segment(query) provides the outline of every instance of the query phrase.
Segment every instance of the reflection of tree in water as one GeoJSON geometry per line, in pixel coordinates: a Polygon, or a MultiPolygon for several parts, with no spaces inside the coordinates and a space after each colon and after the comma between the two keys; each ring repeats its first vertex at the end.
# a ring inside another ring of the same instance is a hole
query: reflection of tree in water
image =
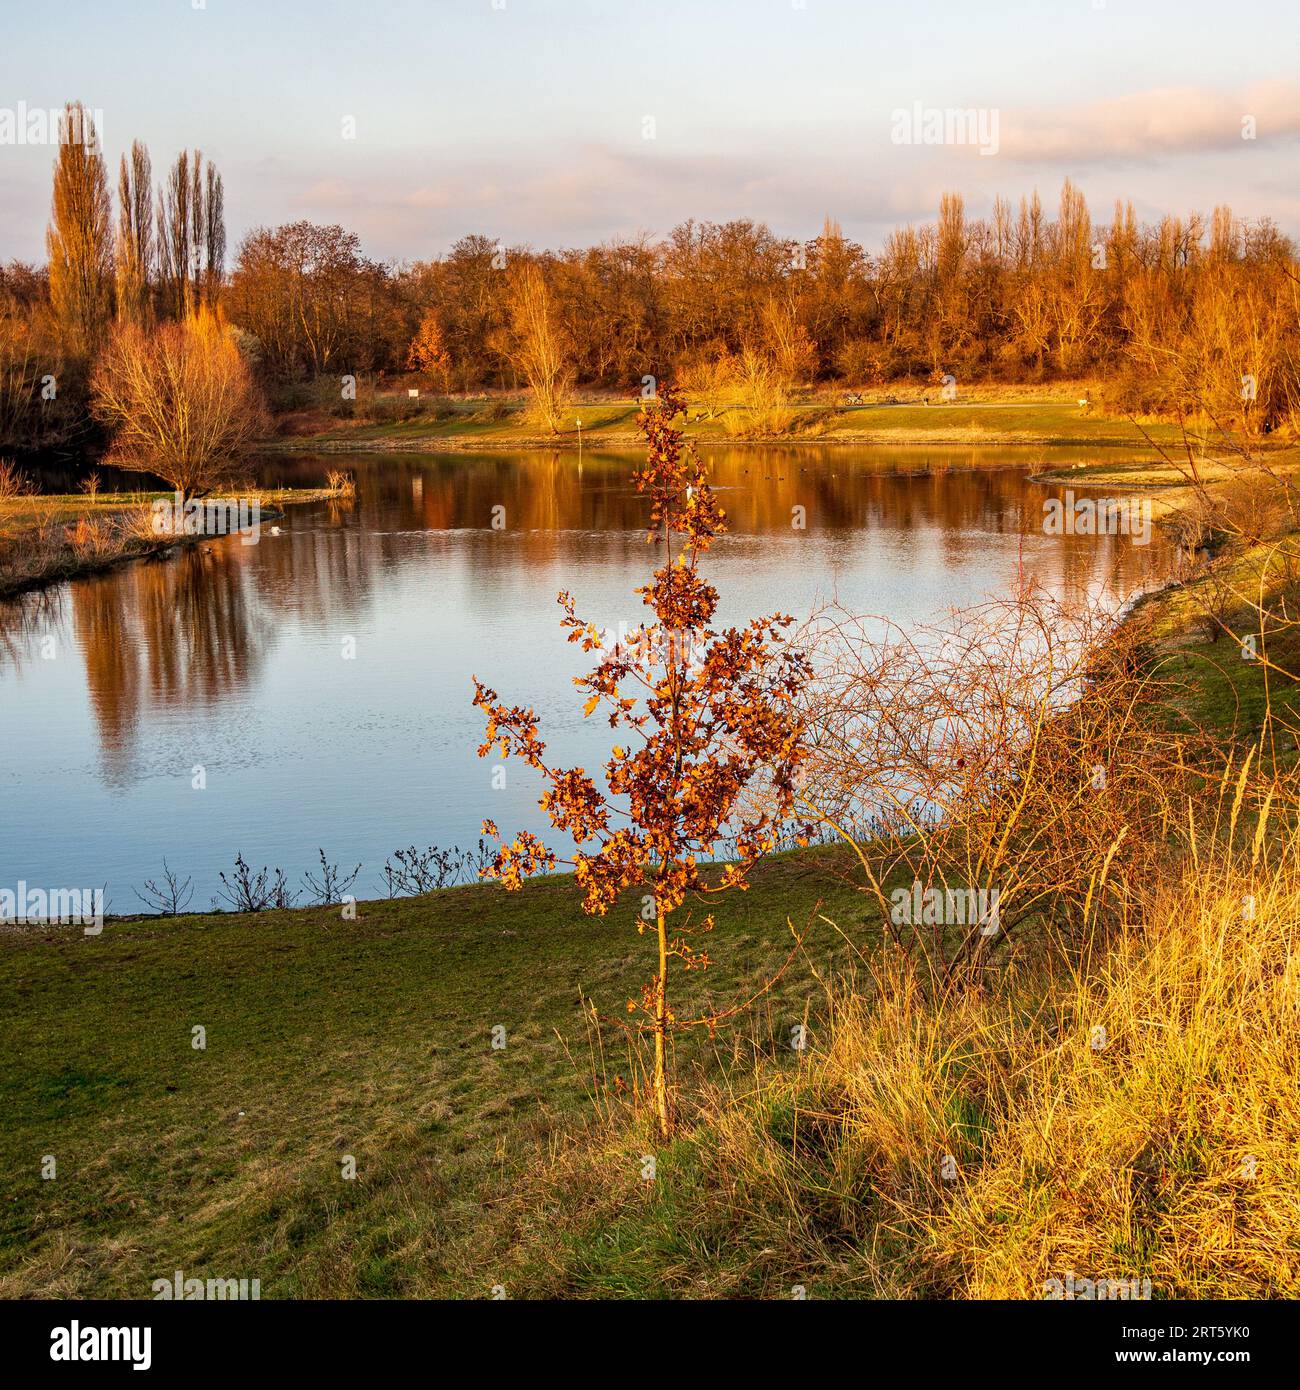
{"type": "MultiPolygon", "coordinates": [[[[815,537],[848,560],[871,532],[889,533],[892,545],[916,545],[926,561],[957,571],[993,537],[1015,544],[1023,537],[1024,569],[1067,598],[1096,592],[1102,585],[1124,593],[1149,582],[1164,561],[1161,543],[1135,547],[1128,537],[1059,537],[1044,545],[1042,502],[1054,491],[1026,477],[1031,458],[1000,447],[856,448],[806,445],[703,449],[734,537],[767,536],[793,544],[815,537]],[[791,525],[795,506],[805,508],[808,530],[800,533],[791,525]]],[[[640,456],[605,451],[585,454],[580,474],[575,451],[393,458],[382,471],[348,460],[359,482],[358,507],[367,524],[382,533],[377,547],[386,569],[426,563],[429,552],[390,532],[465,528],[487,532],[494,505],[506,508],[505,544],[483,544],[473,552],[477,598],[490,603],[500,581],[508,582],[521,567],[548,571],[575,561],[600,559],[612,563],[637,558],[647,508],[629,480],[640,456]]]]}
{"type": "Polygon", "coordinates": [[[76,634],[83,655],[89,699],[95,714],[105,764],[111,779],[119,782],[129,774],[137,725],[145,701],[164,707],[214,704],[252,681],[270,646],[274,624],[251,605],[244,565],[236,543],[184,549],[165,562],[140,563],[108,575],[69,585],[76,634]]]}
{"type": "Polygon", "coordinates": [[[159,703],[212,704],[251,680],[264,657],[274,629],[270,620],[250,600],[243,559],[236,544],[222,544],[183,551],[173,565],[142,567],[142,575],[159,574],[159,582],[146,583],[137,605],[149,664],[149,682],[151,697],[159,703]]]}
{"type": "MultiPolygon", "coordinates": [[[[626,564],[642,560],[646,502],[629,481],[641,458],[625,453],[584,454],[581,474],[574,451],[428,457],[330,458],[357,478],[356,500],[291,508],[277,537],[265,531],[258,546],[231,541],[180,551],[167,561],[138,563],[0,606],[0,666],[31,658],[42,635],[57,633],[64,648],[69,602],[106,765],[115,779],[127,777],[143,706],[213,705],[255,680],[285,619],[347,632],[387,582],[409,572],[437,586],[445,577],[437,533],[476,532],[470,548],[457,547],[471,574],[465,602],[475,611],[493,612],[531,570],[544,584],[584,563],[626,564]],[[493,507],[505,507],[506,531],[491,530],[493,507]]],[[[821,564],[851,561],[876,530],[889,535],[891,546],[916,547],[916,559],[957,570],[993,536],[1026,540],[1024,568],[1068,600],[1108,582],[1121,593],[1143,582],[1162,547],[1135,548],[1127,537],[1063,537],[1042,545],[1042,503],[1054,491],[1028,481],[998,450],[866,450],[807,446],[796,449],[719,447],[704,451],[732,529],[717,553],[752,536],[772,538],[772,581],[778,585],[800,543],[817,538],[821,564]],[[806,508],[808,531],[790,526],[795,505],[806,508]]],[[[267,484],[317,482],[322,463],[293,459],[289,476],[263,476],[267,484]]]]}
{"type": "Polygon", "coordinates": [[[280,536],[268,535],[265,520],[260,544],[249,548],[244,558],[258,608],[280,621],[289,616],[318,627],[354,620],[370,603],[379,574],[388,564],[383,535],[370,535],[368,529],[377,523],[371,514],[364,517],[356,504],[329,502],[289,510],[280,536]]]}
{"type": "MultiPolygon", "coordinates": [[[[929,543],[926,557],[947,568],[963,567],[988,536],[1025,537],[1026,569],[1066,596],[1091,592],[1103,581],[1124,592],[1146,582],[1161,547],[1135,548],[1127,538],[1061,537],[1048,547],[1027,543],[1042,538],[1042,502],[1052,491],[1026,479],[1029,455],[1018,460],[1003,447],[855,448],[805,445],[797,446],[710,447],[703,450],[735,537],[767,535],[797,544],[801,538],[841,541],[847,555],[872,531],[889,532],[895,543],[929,543]],[[809,528],[800,534],[790,525],[795,506],[804,507],[809,528]]],[[[475,531],[504,541],[476,547],[473,560],[478,601],[490,604],[500,584],[512,582],[521,567],[548,571],[571,562],[598,559],[613,563],[639,557],[647,506],[629,479],[640,455],[606,451],[584,453],[581,471],[575,451],[463,454],[452,456],[331,457],[327,465],[347,467],[358,481],[355,512],[323,523],[371,531],[366,546],[317,542],[315,552],[303,552],[296,537],[291,562],[317,565],[328,555],[330,573],[313,575],[298,597],[286,600],[305,613],[328,597],[326,608],[367,586],[370,563],[389,574],[430,564],[431,549],[411,542],[411,532],[475,531]],[[505,531],[490,531],[494,507],[504,507],[505,531]]],[[[320,471],[327,464],[296,461],[296,468],[320,471]]]]}
{"type": "Polygon", "coordinates": [[[74,624],[83,659],[88,696],[97,724],[102,755],[115,780],[120,780],[128,764],[135,733],[142,690],[140,642],[135,634],[139,624],[124,593],[131,586],[117,581],[117,576],[96,577],[69,586],[74,624]]]}
{"type": "Polygon", "coordinates": [[[41,639],[47,636],[54,636],[62,648],[65,642],[66,617],[63,587],[57,587],[35,590],[0,601],[0,675],[8,668],[16,674],[21,672],[25,660],[35,653],[41,639]]]}

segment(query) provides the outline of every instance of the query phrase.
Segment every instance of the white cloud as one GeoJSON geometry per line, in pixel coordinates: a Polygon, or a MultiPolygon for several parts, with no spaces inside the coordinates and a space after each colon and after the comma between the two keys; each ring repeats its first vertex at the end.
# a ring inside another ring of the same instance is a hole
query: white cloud
{"type": "Polygon", "coordinates": [[[1181,153],[1195,153],[1251,145],[1242,137],[1243,117],[1255,118],[1258,143],[1300,134],[1300,83],[1280,80],[1258,84],[1238,94],[1191,86],[1149,89],[1085,106],[1043,109],[1036,112],[1002,112],[1001,152],[1005,158],[1027,162],[1065,161],[1078,162],[1151,159],[1181,153]]]}

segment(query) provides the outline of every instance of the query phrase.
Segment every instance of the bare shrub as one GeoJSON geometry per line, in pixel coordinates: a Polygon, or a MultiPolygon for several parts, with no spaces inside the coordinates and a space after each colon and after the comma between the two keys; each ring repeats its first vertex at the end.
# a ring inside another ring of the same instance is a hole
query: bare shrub
{"type": "Polygon", "coordinates": [[[732,387],[739,406],[723,416],[723,428],[734,437],[781,434],[787,431],[794,417],[790,404],[791,383],[768,353],[747,347],[733,363],[732,387]]]}
{"type": "Polygon", "coordinates": [[[1233,585],[1230,569],[1223,560],[1211,564],[1193,587],[1188,590],[1192,600],[1195,624],[1207,641],[1217,643],[1224,633],[1231,631],[1231,618],[1241,605],[1233,585]]]}
{"type": "Polygon", "coordinates": [[[461,856],[458,848],[446,849],[430,846],[420,851],[413,845],[404,850],[397,850],[383,867],[388,896],[417,896],[449,886],[458,881],[461,871],[461,856]]]}
{"type": "Polygon", "coordinates": [[[164,858],[161,882],[146,879],[143,889],[133,890],[139,900],[152,910],[164,916],[178,916],[185,910],[193,896],[192,880],[188,877],[182,881],[176,873],[171,870],[164,858]]]}
{"type": "Polygon", "coordinates": [[[212,900],[214,908],[220,908],[223,901],[234,911],[242,913],[255,913],[270,909],[282,910],[294,907],[296,895],[289,887],[286,877],[280,869],[276,867],[273,877],[265,866],[255,874],[243,859],[241,854],[237,854],[233,871],[229,876],[223,871],[218,874],[222,884],[221,892],[212,900]]]}
{"type": "Polygon", "coordinates": [[[35,489],[29,479],[8,460],[0,460],[0,502],[11,501],[23,496],[31,495],[35,489]]]}
{"type": "Polygon", "coordinates": [[[495,861],[496,851],[488,841],[480,838],[476,846],[462,850],[458,845],[445,850],[433,845],[421,850],[413,846],[397,851],[385,864],[383,869],[388,897],[415,896],[463,883],[472,883],[484,876],[483,871],[495,861]]]}
{"type": "Polygon", "coordinates": [[[361,867],[360,863],[349,873],[342,872],[339,865],[330,863],[321,847],[318,851],[320,863],[319,876],[309,870],[304,876],[304,888],[311,896],[312,905],[325,906],[337,905],[346,896],[358,877],[361,867]]]}
{"type": "Polygon", "coordinates": [[[832,608],[817,616],[803,637],[818,671],[807,719],[817,735],[804,790],[804,802],[850,846],[860,885],[898,945],[921,954],[939,979],[977,965],[1032,920],[1066,938],[1080,939],[1095,924],[1105,892],[1124,896],[1140,876],[1188,778],[1190,739],[1176,739],[1158,723],[1159,686],[1141,630],[1132,622],[1120,628],[1100,610],[1070,612],[1039,590],[1027,589],[1013,598],[955,614],[945,622],[904,632],[888,620],[868,620],[832,608]],[[908,910],[919,897],[925,913],[908,910]]]}
{"type": "Polygon", "coordinates": [[[69,542],[78,559],[100,559],[115,553],[119,547],[117,529],[109,518],[94,519],[82,516],[68,531],[69,542]]]}
{"type": "Polygon", "coordinates": [[[1288,489],[1284,482],[1264,469],[1246,468],[1236,473],[1216,490],[1214,497],[1214,517],[1219,528],[1246,545],[1256,544],[1276,534],[1288,516],[1288,489]]]}
{"type": "Polygon", "coordinates": [[[734,380],[735,362],[725,343],[719,341],[709,344],[697,355],[683,362],[678,374],[678,382],[689,395],[698,400],[702,408],[696,417],[713,421],[725,408],[725,400],[734,380]]]}

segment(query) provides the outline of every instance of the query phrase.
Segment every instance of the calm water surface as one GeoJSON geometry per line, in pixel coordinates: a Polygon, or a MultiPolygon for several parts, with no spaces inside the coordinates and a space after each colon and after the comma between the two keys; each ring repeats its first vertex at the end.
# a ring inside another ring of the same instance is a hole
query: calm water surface
{"type": "MultiPolygon", "coordinates": [[[[559,761],[599,764],[609,731],[583,719],[569,678],[586,668],[580,650],[563,641],[554,594],[566,587],[597,626],[638,625],[644,612],[631,590],[646,580],[645,505],[628,480],[637,455],[527,455],[384,456],[261,461],[261,481],[316,485],[327,467],[347,466],[359,480],[354,502],[296,507],[254,546],[231,539],[61,586],[0,609],[0,885],[108,886],[113,911],[139,910],[131,889],[169,864],[196,882],[195,908],[205,907],[238,851],[254,866],[282,866],[295,882],[323,846],[330,858],[364,865],[357,892],[379,893],[383,860],[398,847],[473,843],[485,815],[504,830],[548,830],[529,771],[510,762],[504,790],[492,788],[493,763],[474,756],[484,723],[470,703],[472,672],[512,703],[533,704],[559,761]],[[492,530],[493,507],[505,507],[505,530],[492,530]],[[192,787],[196,766],[206,770],[206,789],[192,787]]],[[[1020,569],[1062,595],[1132,593],[1162,564],[1159,543],[1138,549],[1126,538],[1044,537],[1041,502],[1051,493],[1025,476],[1042,451],[836,448],[710,451],[716,482],[732,528],[709,555],[706,568],[723,595],[719,621],[734,622],[778,608],[803,618],[821,598],[907,622],[1004,592],[1020,569]],[[794,507],[806,509],[806,530],[791,527],[794,507]]],[[[1053,465],[1086,456],[1058,450],[1053,465]]]]}

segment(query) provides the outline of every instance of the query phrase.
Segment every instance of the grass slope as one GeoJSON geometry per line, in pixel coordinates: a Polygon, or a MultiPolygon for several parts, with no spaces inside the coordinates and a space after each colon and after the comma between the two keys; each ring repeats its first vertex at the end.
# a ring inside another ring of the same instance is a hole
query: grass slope
{"type": "MultiPolygon", "coordinates": [[[[480,1262],[493,1209],[557,1133],[589,1125],[598,1112],[591,1097],[630,1072],[617,1028],[604,1027],[605,1067],[592,1060],[582,998],[593,999],[605,1016],[621,1016],[653,968],[648,939],[632,931],[635,904],[604,920],[582,916],[571,882],[557,878],[510,896],[494,885],[450,890],[423,898],[363,904],[357,922],[343,922],[337,909],[110,923],[97,939],[61,928],[0,937],[0,1049],[5,1060],[0,1148],[0,1295],[149,1296],[149,1283],[178,1269],[204,1277],[258,1277],[264,1296],[485,1296],[500,1274],[480,1262]],[[508,1046],[493,1051],[491,1029],[505,1026],[508,1046]],[[57,1177],[40,1177],[45,1155],[57,1160],[57,1177]],[[355,1181],[340,1176],[347,1154],[356,1159],[355,1181]],[[206,1049],[191,1046],[194,1026],[206,1028],[206,1049]]],[[[819,901],[844,925],[862,912],[824,868],[827,851],[770,860],[748,894],[727,894],[717,907],[713,970],[689,977],[694,1004],[751,990],[786,957],[791,944],[787,916],[801,927],[819,901]]],[[[848,955],[845,943],[823,926],[762,1008],[763,1047],[776,1051],[816,990],[811,971],[848,955]]],[[[715,1043],[701,1030],[678,1050],[681,1065],[704,1067],[715,1043]]]]}

